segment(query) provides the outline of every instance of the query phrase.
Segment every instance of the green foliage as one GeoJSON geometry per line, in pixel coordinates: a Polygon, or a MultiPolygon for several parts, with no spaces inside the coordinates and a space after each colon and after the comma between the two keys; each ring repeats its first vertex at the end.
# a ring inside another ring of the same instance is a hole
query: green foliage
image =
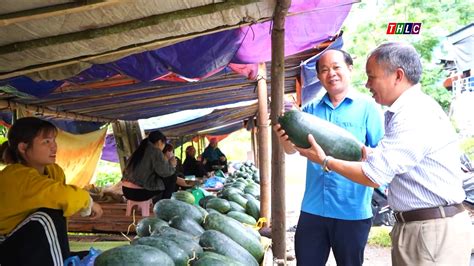
{"type": "Polygon", "coordinates": [[[442,86],[439,81],[444,79],[444,74],[440,66],[436,65],[431,67],[425,67],[421,82],[423,91],[434,98],[441,106],[446,113],[449,112],[450,105],[452,100],[452,94],[447,89],[442,86]]]}
{"type": "Polygon", "coordinates": [[[365,64],[368,52],[384,41],[406,41],[412,43],[422,57],[424,69],[421,82],[425,91],[441,104],[444,110],[447,111],[451,102],[451,97],[440,83],[447,75],[439,66],[435,66],[433,61],[434,57],[433,51],[441,43],[445,36],[471,23],[474,6],[469,1],[455,0],[438,1],[410,0],[401,0],[399,1],[374,1],[354,5],[350,14],[343,27],[345,34],[345,49],[354,56],[353,84],[363,92],[368,92],[364,87],[367,79],[365,73],[365,64]],[[386,35],[386,29],[388,22],[422,22],[422,27],[419,35],[386,35]]]}
{"type": "Polygon", "coordinates": [[[114,163],[106,161],[100,160],[97,167],[96,172],[96,177],[95,186],[99,187],[103,187],[116,184],[117,183],[121,180],[122,176],[122,175],[119,163],[114,163]]]}
{"type": "Polygon", "coordinates": [[[71,252],[72,251],[81,251],[88,250],[92,247],[99,250],[104,251],[120,246],[127,245],[131,242],[127,241],[108,241],[94,242],[70,241],[69,243],[71,252]]]}
{"type": "Polygon", "coordinates": [[[7,134],[7,128],[5,126],[1,125],[0,126],[0,136],[6,136],[7,134]]]}
{"type": "Polygon", "coordinates": [[[242,129],[231,134],[226,138],[220,142],[218,146],[221,150],[226,156],[228,161],[247,161],[247,152],[252,150],[251,143],[251,132],[244,129],[242,129]]]}
{"type": "Polygon", "coordinates": [[[474,161],[474,138],[466,138],[468,139],[464,139],[461,143],[461,150],[468,156],[470,160],[474,161]]]}
{"type": "Polygon", "coordinates": [[[383,247],[391,247],[391,239],[389,235],[390,231],[390,229],[386,227],[372,227],[369,234],[368,243],[369,245],[373,245],[383,247]]]}
{"type": "Polygon", "coordinates": [[[0,125],[0,144],[1,144],[5,141],[7,140],[7,128],[4,126],[0,125]]]}

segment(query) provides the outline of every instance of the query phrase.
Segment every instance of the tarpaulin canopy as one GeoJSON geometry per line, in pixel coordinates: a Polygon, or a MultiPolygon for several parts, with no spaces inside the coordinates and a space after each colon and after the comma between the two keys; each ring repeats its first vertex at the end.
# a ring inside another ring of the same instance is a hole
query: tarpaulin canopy
{"type": "Polygon", "coordinates": [[[448,41],[451,45],[450,49],[454,55],[454,59],[456,63],[457,69],[461,72],[468,70],[474,69],[474,23],[472,23],[452,33],[447,36],[448,41]]]}
{"type": "MultiPolygon", "coordinates": [[[[257,110],[257,103],[244,107],[236,107],[227,109],[217,110],[206,116],[172,126],[161,128],[159,129],[167,136],[183,136],[197,133],[202,135],[209,134],[224,134],[229,133],[227,128],[219,128],[219,126],[226,125],[232,125],[249,118],[253,118],[257,110]]],[[[241,129],[243,127],[243,123],[240,126],[241,129]]]]}
{"type": "MultiPolygon", "coordinates": [[[[271,15],[274,1],[226,1],[229,7],[202,0],[183,4],[172,1],[134,1],[104,5],[87,6],[89,10],[77,8],[68,9],[70,16],[63,16],[60,12],[21,16],[21,11],[16,11],[16,16],[0,19],[0,34],[13,37],[0,40],[0,84],[0,108],[7,112],[17,105],[22,105],[39,114],[48,114],[52,119],[56,118],[102,122],[117,120],[134,120],[152,117],[184,110],[219,106],[232,103],[257,99],[255,76],[258,63],[271,61],[271,15]],[[164,19],[172,11],[183,12],[174,19],[164,19]],[[157,6],[158,2],[166,2],[162,10],[157,6]],[[202,15],[191,13],[191,9],[200,11],[202,15]],[[134,30],[123,30],[121,26],[132,27],[134,30]],[[220,26],[216,26],[211,17],[218,20],[220,26]],[[203,6],[214,7],[214,13],[203,6]],[[138,12],[123,12],[128,9],[138,12]],[[186,29],[178,27],[188,25],[186,29]],[[145,26],[141,27],[140,20],[145,26]]],[[[342,0],[314,0],[310,1],[296,0],[292,4],[286,26],[285,54],[287,58],[285,69],[285,92],[293,92],[300,73],[299,63],[321,51],[320,45],[335,38],[354,1],[342,0]]],[[[186,134],[206,129],[205,123],[197,123],[194,128],[186,124],[182,133],[186,134]]],[[[238,119],[245,119],[255,114],[241,108],[234,112],[242,112],[238,119]]],[[[236,113],[222,113],[227,119],[217,121],[233,123],[236,113]]],[[[0,9],[3,14],[11,12],[6,6],[0,9]]],[[[213,115],[202,119],[209,121],[213,115]]],[[[267,73],[269,85],[271,76],[267,73]]]]}

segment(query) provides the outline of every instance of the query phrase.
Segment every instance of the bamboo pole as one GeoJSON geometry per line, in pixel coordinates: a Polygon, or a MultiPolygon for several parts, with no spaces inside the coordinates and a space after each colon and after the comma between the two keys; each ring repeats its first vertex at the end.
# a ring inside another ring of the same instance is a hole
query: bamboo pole
{"type": "Polygon", "coordinates": [[[180,141],[181,145],[180,150],[180,155],[181,163],[184,163],[183,153],[184,141],[184,136],[181,136],[180,141]]]}
{"type": "Polygon", "coordinates": [[[258,169],[260,165],[257,145],[258,147],[257,138],[256,140],[257,131],[256,127],[252,127],[251,132],[251,148],[255,165],[258,169]]]}
{"type": "Polygon", "coordinates": [[[257,129],[258,156],[260,180],[260,201],[261,217],[265,217],[268,222],[264,225],[269,228],[271,215],[270,211],[271,185],[269,171],[269,137],[268,128],[269,130],[268,108],[267,101],[268,101],[266,77],[266,67],[265,63],[260,63],[258,66],[257,85],[258,99],[258,106],[257,129]]]}
{"type": "Polygon", "coordinates": [[[117,152],[119,158],[119,162],[121,169],[122,173],[126,167],[127,157],[125,150],[125,146],[123,134],[124,133],[123,126],[123,121],[117,121],[113,123],[112,122],[112,126],[114,137],[116,142],[117,152]]]}
{"type": "Polygon", "coordinates": [[[69,118],[73,120],[79,120],[93,122],[111,122],[114,120],[105,118],[83,115],[71,112],[55,111],[46,108],[38,105],[23,104],[12,101],[0,100],[0,109],[5,108],[16,109],[20,107],[26,110],[45,115],[55,116],[65,118],[69,118]]]}
{"type": "MultiPolygon", "coordinates": [[[[197,147],[195,147],[197,151],[196,153],[196,157],[199,157],[201,154],[200,145],[201,147],[200,140],[201,142],[201,137],[200,135],[196,136],[198,137],[197,140],[197,147]]],[[[192,139],[192,144],[194,147],[194,142],[192,139]]]]}
{"type": "MultiPolygon", "coordinates": [[[[42,64],[29,66],[21,69],[17,69],[12,71],[0,73],[0,79],[4,79],[49,70],[68,66],[76,64],[86,63],[93,64],[100,62],[109,62],[114,61],[129,55],[147,51],[154,50],[175,44],[176,43],[188,40],[202,36],[233,29],[251,25],[255,22],[249,22],[247,23],[241,23],[237,25],[223,26],[213,29],[201,32],[197,32],[175,36],[169,37],[140,44],[135,44],[119,48],[115,50],[109,51],[103,53],[76,57],[69,59],[44,63],[42,64]]],[[[261,23],[269,20],[268,18],[258,19],[257,22],[261,23]]]]}
{"type": "MultiPolygon", "coordinates": [[[[286,216],[285,193],[285,181],[284,177],[285,169],[284,153],[283,148],[279,142],[278,136],[272,130],[272,177],[271,181],[272,185],[271,198],[272,205],[271,209],[272,219],[272,246],[274,257],[278,261],[286,265],[286,216]]],[[[271,89],[271,118],[272,124],[278,123],[277,119],[283,108],[284,84],[284,67],[285,19],[286,15],[291,4],[291,0],[277,0],[273,20],[273,26],[271,39],[272,41],[271,89]]]]}
{"type": "Polygon", "coordinates": [[[120,3],[124,1],[116,0],[83,0],[81,1],[75,1],[73,2],[38,8],[0,15],[0,26],[6,26],[12,24],[16,24],[28,21],[58,16],[63,16],[76,13],[83,12],[120,3]]]}
{"type": "Polygon", "coordinates": [[[11,110],[12,114],[12,126],[18,119],[18,111],[17,109],[13,109],[11,110]]]}
{"type": "Polygon", "coordinates": [[[136,149],[137,149],[139,145],[143,138],[142,137],[139,123],[135,120],[136,121],[124,121],[127,125],[127,133],[129,137],[130,156],[136,149]]]}
{"type": "Polygon", "coordinates": [[[154,15],[144,18],[137,19],[99,28],[90,29],[82,31],[69,33],[30,40],[0,46],[0,55],[10,53],[23,51],[29,49],[79,41],[93,39],[99,36],[101,37],[109,35],[117,34],[155,25],[166,22],[210,14],[237,7],[257,2],[256,0],[230,0],[222,2],[192,8],[179,10],[162,14],[154,15]]]}
{"type": "MultiPolygon", "coordinates": [[[[257,23],[262,23],[270,20],[271,18],[264,17],[252,22],[242,22],[237,25],[233,25],[223,26],[202,32],[198,32],[169,37],[140,44],[135,44],[98,54],[76,57],[69,59],[45,63],[38,65],[34,65],[12,71],[0,73],[0,79],[5,79],[22,75],[26,75],[37,72],[45,71],[49,70],[86,62],[87,63],[94,64],[98,62],[110,62],[124,57],[133,54],[151,50],[155,50],[164,47],[180,42],[194,38],[210,34],[227,30],[239,28],[257,23]]],[[[114,4],[114,1],[102,3],[102,5],[109,5],[114,4]]],[[[294,12],[286,16],[292,16],[300,14],[300,12],[294,12]]],[[[2,22],[6,25],[10,24],[12,22],[2,22]]],[[[87,7],[93,10],[93,5],[87,7]]],[[[361,2],[356,0],[351,3],[361,2]]],[[[320,9],[317,9],[312,11],[315,12],[320,9]]],[[[70,10],[63,11],[68,13],[70,10]]],[[[77,11],[73,11],[72,13],[79,12],[77,11]]],[[[1,19],[0,24],[1,26],[2,20],[1,19]]]]}
{"type": "MultiPolygon", "coordinates": [[[[130,101],[126,103],[120,101],[120,105],[122,108],[125,104],[136,103],[141,107],[145,103],[154,102],[158,100],[167,101],[175,99],[177,96],[182,97],[198,97],[203,95],[214,94],[222,92],[238,90],[250,86],[250,82],[242,81],[240,82],[226,86],[215,86],[209,87],[207,86],[183,92],[179,92],[178,88],[184,87],[175,85],[167,87],[162,86],[150,87],[129,91],[112,94],[114,98],[121,97],[131,97],[138,98],[141,100],[134,101],[130,101]],[[153,93],[162,91],[166,89],[166,92],[154,97],[143,99],[136,97],[144,93],[153,93]]],[[[40,102],[41,104],[45,104],[57,106],[61,106],[69,104],[73,104],[86,103],[90,101],[103,99],[106,96],[110,97],[109,93],[103,93],[90,96],[69,98],[54,100],[45,100],[40,102]]],[[[85,112],[105,110],[110,106],[114,106],[118,103],[114,102],[107,105],[102,105],[91,107],[86,107],[79,109],[85,112]]],[[[205,85],[207,83],[199,83],[205,85]]]]}
{"type": "Polygon", "coordinates": [[[138,147],[143,138],[141,132],[140,127],[137,121],[126,121],[120,120],[112,124],[113,128],[114,136],[116,140],[117,146],[117,151],[119,156],[119,160],[122,171],[124,170],[129,159],[132,154],[138,147]]]}

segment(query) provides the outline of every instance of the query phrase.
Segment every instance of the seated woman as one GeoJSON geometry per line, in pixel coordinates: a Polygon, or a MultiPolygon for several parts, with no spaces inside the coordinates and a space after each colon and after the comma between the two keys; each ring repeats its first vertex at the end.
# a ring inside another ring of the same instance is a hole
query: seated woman
{"type": "Polygon", "coordinates": [[[165,187],[165,191],[164,189],[162,199],[167,199],[171,198],[173,192],[177,191],[178,189],[177,184],[179,179],[182,179],[182,174],[178,172],[178,168],[179,170],[181,168],[180,161],[174,154],[174,148],[172,144],[167,143],[163,150],[164,155],[165,153],[165,158],[171,159],[174,158],[177,162],[175,170],[171,178],[166,178],[164,181],[165,187]]]}
{"type": "Polygon", "coordinates": [[[7,165],[0,173],[0,265],[63,265],[64,260],[71,256],[67,232],[66,218],[78,212],[83,216],[91,216],[98,219],[102,214],[101,206],[93,202],[87,191],[65,183],[65,175],[61,167],[55,163],[57,150],[56,137],[58,132],[56,127],[49,122],[33,117],[17,119],[8,132],[8,141],[2,144],[0,151],[2,162],[7,165]]]}
{"type": "Polygon", "coordinates": [[[166,142],[166,137],[158,130],[150,133],[140,144],[136,151],[132,154],[124,171],[122,181],[122,188],[125,198],[135,201],[145,201],[151,199],[155,203],[162,198],[165,190],[165,183],[174,178],[175,168],[177,163],[175,158],[166,158],[163,152],[166,142]]]}
{"type": "Polygon", "coordinates": [[[183,164],[183,173],[185,176],[189,175],[193,175],[197,177],[203,177],[206,175],[206,171],[200,161],[199,161],[195,158],[196,152],[195,148],[192,146],[188,146],[186,149],[186,158],[183,164]]]}
{"type": "Polygon", "coordinates": [[[202,155],[203,161],[201,162],[205,165],[205,169],[209,172],[222,168],[222,172],[227,173],[228,170],[227,165],[227,158],[217,146],[218,143],[217,138],[211,138],[209,144],[205,149],[202,155]]]}
{"type": "MultiPolygon", "coordinates": [[[[184,190],[190,188],[191,188],[197,183],[189,181],[188,181],[184,179],[183,169],[183,165],[181,164],[180,163],[180,159],[177,157],[175,157],[178,163],[177,165],[175,174],[176,178],[174,178],[174,183],[170,178],[170,181],[166,183],[166,187],[165,191],[169,191],[165,194],[170,197],[171,197],[172,193],[178,190],[184,190]]],[[[164,150],[165,155],[169,158],[174,157],[174,151],[173,153],[174,147],[170,144],[166,144],[166,146],[164,150]]]]}

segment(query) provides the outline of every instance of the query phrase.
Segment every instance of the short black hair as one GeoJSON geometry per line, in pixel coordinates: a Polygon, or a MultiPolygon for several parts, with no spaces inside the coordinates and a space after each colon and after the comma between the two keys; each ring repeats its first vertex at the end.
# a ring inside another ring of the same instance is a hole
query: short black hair
{"type": "Polygon", "coordinates": [[[316,62],[315,66],[316,70],[316,73],[319,73],[319,58],[320,58],[327,52],[333,50],[341,52],[343,54],[344,60],[346,64],[346,65],[351,66],[353,65],[353,60],[350,54],[347,52],[343,50],[334,48],[331,48],[323,52],[316,62]]]}

